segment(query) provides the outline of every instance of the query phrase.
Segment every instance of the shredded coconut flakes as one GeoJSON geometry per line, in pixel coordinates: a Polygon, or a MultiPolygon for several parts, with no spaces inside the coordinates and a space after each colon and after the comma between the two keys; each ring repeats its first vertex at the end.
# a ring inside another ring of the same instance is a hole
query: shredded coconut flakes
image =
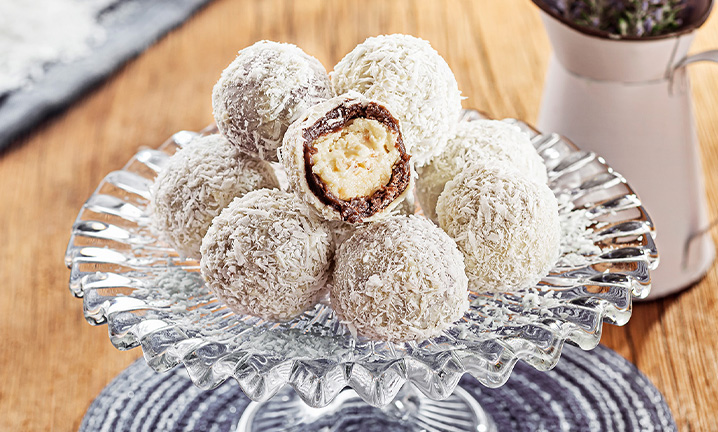
{"type": "Polygon", "coordinates": [[[461,113],[461,95],[455,78],[447,63],[431,46],[427,41],[408,35],[394,34],[369,38],[358,45],[337,64],[330,75],[335,92],[340,95],[354,89],[369,98],[383,102],[400,121],[406,146],[417,166],[422,166],[443,150],[461,113]]]}
{"type": "Polygon", "coordinates": [[[332,235],[326,223],[322,221],[294,194],[274,189],[262,189],[247,194],[234,200],[213,222],[202,243],[201,269],[210,289],[237,313],[253,315],[273,321],[286,321],[300,314],[317,303],[327,280],[332,256],[332,235]]]}
{"type": "Polygon", "coordinates": [[[279,187],[278,182],[271,166],[266,162],[243,155],[220,135],[210,135],[196,138],[173,155],[155,180],[151,190],[151,202],[150,206],[152,227],[159,233],[160,237],[174,247],[181,255],[193,258],[199,258],[201,241],[214,218],[235,198],[255,189],[279,187]]]}
{"type": "Polygon", "coordinates": [[[481,292],[513,291],[533,286],[549,271],[558,258],[561,232],[556,198],[546,185],[533,182],[504,165],[485,165],[476,161],[468,166],[452,180],[448,182],[437,203],[437,211],[440,225],[456,242],[465,257],[470,289],[481,292]]]}
{"type": "Polygon", "coordinates": [[[459,122],[454,136],[449,140],[444,151],[422,168],[417,169],[419,176],[416,182],[417,195],[425,215],[433,220],[437,220],[436,209],[436,202],[446,183],[459,173],[469,164],[476,161],[487,163],[507,163],[512,165],[520,172],[535,182],[546,184],[548,175],[543,160],[537,153],[528,136],[519,127],[503,121],[483,120],[459,122]]]}
{"type": "Polygon", "coordinates": [[[308,55],[295,45],[266,41],[261,41],[240,51],[237,57],[223,72],[213,90],[212,99],[215,119],[219,129],[231,142],[250,155],[273,162],[277,162],[277,150],[289,125],[313,105],[332,97],[331,83],[325,69],[317,59],[308,55]]]}
{"type": "Polygon", "coordinates": [[[423,340],[438,335],[453,322],[461,318],[468,308],[467,280],[464,270],[463,257],[452,240],[429,220],[419,216],[396,216],[358,228],[351,237],[342,244],[337,253],[334,275],[334,285],[330,293],[333,308],[342,319],[351,323],[358,333],[374,339],[389,341],[423,340]]]}

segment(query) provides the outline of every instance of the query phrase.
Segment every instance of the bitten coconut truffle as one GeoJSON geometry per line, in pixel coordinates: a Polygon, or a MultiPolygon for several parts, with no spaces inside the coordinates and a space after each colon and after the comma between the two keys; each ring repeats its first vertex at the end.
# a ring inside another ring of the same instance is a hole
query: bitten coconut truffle
{"type": "Polygon", "coordinates": [[[388,341],[400,341],[421,340],[440,335],[442,331],[461,318],[469,307],[467,284],[462,254],[449,236],[427,219],[420,216],[395,216],[378,222],[362,226],[338,249],[335,262],[334,284],[330,289],[331,304],[337,315],[360,334],[372,339],[388,341]]]}
{"type": "Polygon", "coordinates": [[[449,181],[439,197],[436,209],[440,225],[456,243],[464,255],[470,290],[481,292],[513,291],[532,287],[550,270],[559,257],[560,229],[557,200],[547,185],[535,182],[504,165],[485,165],[475,162],[462,170],[453,180],[449,181]]]}
{"type": "Polygon", "coordinates": [[[199,259],[201,242],[213,219],[235,198],[255,189],[280,187],[270,163],[243,155],[222,137],[216,134],[196,138],[175,153],[169,160],[156,179],[151,189],[151,224],[158,232],[161,238],[169,243],[183,256],[199,259]]]}
{"type": "Polygon", "coordinates": [[[245,153],[273,162],[277,161],[277,150],[289,125],[310,107],[333,96],[328,75],[320,62],[293,45],[267,41],[261,41],[240,51],[237,57],[223,72],[213,91],[212,97],[215,121],[221,133],[245,153]]]}
{"type": "Polygon", "coordinates": [[[336,95],[353,90],[386,105],[400,121],[407,151],[411,154],[416,165],[422,166],[442,151],[452,133],[461,111],[461,97],[455,77],[446,62],[425,40],[403,34],[370,37],[356,47],[337,64],[330,75],[336,95]]]}
{"type": "Polygon", "coordinates": [[[517,126],[499,120],[478,120],[458,123],[455,135],[448,142],[444,151],[427,165],[417,170],[419,175],[416,181],[417,196],[425,215],[433,220],[437,220],[436,211],[436,202],[446,183],[470,163],[477,161],[484,163],[508,163],[532,180],[539,183],[547,183],[547,172],[542,158],[537,153],[528,136],[517,126]]]}
{"type": "Polygon", "coordinates": [[[212,223],[202,243],[201,271],[210,289],[236,313],[253,315],[272,321],[285,321],[293,318],[315,305],[321,296],[329,273],[332,251],[332,235],[325,223],[318,218],[311,209],[294,194],[276,189],[264,189],[249,193],[231,202],[212,223]]]}
{"type": "Polygon", "coordinates": [[[409,156],[405,149],[399,121],[383,105],[370,100],[355,92],[351,92],[315,106],[287,130],[281,150],[281,160],[286,170],[291,188],[301,195],[305,201],[317,209],[323,217],[329,220],[342,220],[353,223],[375,220],[384,217],[404,199],[412,183],[412,169],[409,156]]]}

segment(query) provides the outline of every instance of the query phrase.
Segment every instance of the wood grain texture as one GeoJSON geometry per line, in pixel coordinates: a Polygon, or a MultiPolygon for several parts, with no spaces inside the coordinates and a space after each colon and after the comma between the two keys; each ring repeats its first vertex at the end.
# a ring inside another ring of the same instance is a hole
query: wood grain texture
{"type": "MultiPolygon", "coordinates": [[[[211,121],[211,87],[238,50],[262,38],[295,43],[330,67],[367,36],[403,31],[429,40],[454,70],[466,100],[464,106],[478,108],[495,117],[517,117],[532,123],[536,120],[550,48],[535,7],[527,0],[448,0],[444,1],[400,0],[358,0],[335,2],[316,0],[217,0],[55,119],[38,128],[0,156],[0,281],[0,431],[76,430],[87,407],[103,386],[141,354],[138,350],[119,352],[109,344],[106,327],[91,328],[82,318],[80,301],[73,298],[66,287],[69,274],[62,260],[70,229],[78,210],[105,174],[122,166],[141,146],[155,147],[176,130],[198,130],[211,121]]],[[[665,395],[681,430],[706,431],[717,430],[718,394],[718,337],[718,271],[715,266],[701,282],[682,294],[658,301],[636,304],[633,318],[625,328],[606,326],[603,342],[636,364],[665,395]]],[[[691,72],[711,216],[718,218],[718,72],[711,65],[697,65],[691,72]]],[[[696,37],[693,52],[718,46],[718,20],[715,12],[696,37]]]]}

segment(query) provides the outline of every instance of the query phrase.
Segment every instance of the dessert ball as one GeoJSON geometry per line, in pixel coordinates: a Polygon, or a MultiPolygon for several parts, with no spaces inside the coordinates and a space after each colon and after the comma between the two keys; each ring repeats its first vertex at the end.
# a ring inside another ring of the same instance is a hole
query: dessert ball
{"type": "Polygon", "coordinates": [[[161,237],[178,251],[183,256],[199,259],[201,242],[214,217],[235,198],[255,189],[279,187],[278,181],[269,163],[242,154],[224,138],[217,134],[197,137],[173,155],[157,177],[151,189],[151,224],[161,237]]]}
{"type": "Polygon", "coordinates": [[[289,127],[285,136],[280,155],[291,187],[328,220],[341,220],[353,223],[375,220],[386,216],[405,198],[412,183],[412,169],[409,156],[406,152],[399,122],[387,108],[377,102],[370,100],[355,92],[350,92],[317,105],[289,127]]]}
{"type": "Polygon", "coordinates": [[[438,335],[452,323],[460,319],[469,307],[466,276],[464,272],[463,256],[448,235],[427,219],[420,216],[396,216],[360,227],[338,249],[335,261],[334,284],[330,289],[331,304],[337,315],[355,329],[357,333],[372,339],[391,341],[423,340],[438,335]]]}
{"type": "Polygon", "coordinates": [[[438,199],[436,210],[440,225],[456,243],[464,255],[470,290],[483,292],[513,291],[531,287],[546,275],[558,258],[560,243],[560,230],[557,200],[546,184],[534,182],[506,165],[486,165],[476,162],[466,167],[452,180],[448,182],[438,199]]]}
{"type": "Polygon", "coordinates": [[[545,184],[547,180],[546,168],[542,159],[537,153],[528,136],[517,126],[499,120],[478,120],[458,123],[455,135],[448,142],[444,151],[424,167],[417,169],[419,176],[416,182],[417,196],[425,215],[433,220],[437,220],[436,211],[436,202],[446,183],[462,170],[465,166],[477,160],[485,164],[493,162],[508,163],[534,181],[545,184]]]}
{"type": "Polygon", "coordinates": [[[285,321],[293,318],[315,305],[321,296],[329,273],[332,251],[332,236],[327,226],[294,194],[276,189],[264,189],[254,191],[234,200],[214,220],[202,242],[201,251],[201,271],[210,289],[235,312],[257,316],[270,321],[285,321]]]}
{"type": "Polygon", "coordinates": [[[232,143],[247,154],[273,162],[277,161],[277,150],[289,125],[310,107],[332,96],[331,84],[325,69],[318,60],[308,55],[295,45],[266,41],[261,41],[240,51],[237,57],[223,72],[213,91],[212,98],[215,120],[220,131],[232,143]]]}
{"type": "Polygon", "coordinates": [[[455,77],[444,59],[430,46],[429,42],[408,35],[395,34],[368,38],[343,58],[334,68],[331,78],[336,95],[352,90],[356,91],[387,106],[401,122],[406,147],[417,166],[422,166],[442,151],[459,117],[461,110],[461,97],[455,77]]]}

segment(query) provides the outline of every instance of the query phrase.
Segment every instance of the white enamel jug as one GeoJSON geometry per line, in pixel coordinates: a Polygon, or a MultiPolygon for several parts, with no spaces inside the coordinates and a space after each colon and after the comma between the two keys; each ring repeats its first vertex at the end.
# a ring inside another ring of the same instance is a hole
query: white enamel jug
{"type": "Polygon", "coordinates": [[[696,28],[704,22],[711,8],[711,0],[691,2],[692,9],[681,31],[670,35],[644,39],[614,40],[594,32],[582,30],[551,13],[542,1],[534,1],[542,10],[542,19],[554,49],[547,74],[538,124],[539,130],[557,132],[567,137],[583,149],[594,151],[625,177],[638,194],[656,226],[660,265],[652,275],[652,289],[649,298],[661,297],[687,287],[701,278],[711,266],[715,256],[715,247],[708,231],[709,222],[689,85],[685,67],[691,63],[704,60],[718,61],[718,50],[686,57],[696,28]]]}

